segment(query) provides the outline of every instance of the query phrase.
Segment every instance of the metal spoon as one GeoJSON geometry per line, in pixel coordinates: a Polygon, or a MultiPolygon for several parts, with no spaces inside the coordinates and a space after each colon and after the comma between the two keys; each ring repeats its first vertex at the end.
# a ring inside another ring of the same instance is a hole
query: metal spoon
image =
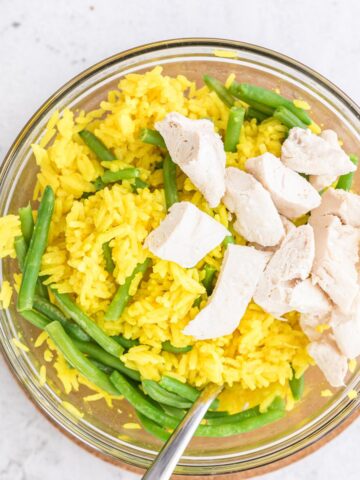
{"type": "Polygon", "coordinates": [[[209,384],[203,391],[171,436],[159,453],[152,465],[141,479],[144,480],[169,480],[178,462],[193,436],[196,430],[211,404],[221,391],[223,387],[213,384],[209,384]]]}

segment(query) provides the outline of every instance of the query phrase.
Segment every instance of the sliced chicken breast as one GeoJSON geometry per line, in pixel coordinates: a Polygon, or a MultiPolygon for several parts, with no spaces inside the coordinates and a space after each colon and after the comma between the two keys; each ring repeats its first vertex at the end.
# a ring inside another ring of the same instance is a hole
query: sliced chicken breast
{"type": "Polygon", "coordinates": [[[168,214],[158,227],[149,234],[144,243],[144,247],[149,249],[154,255],[162,259],[174,262],[185,268],[193,267],[209,252],[222,242],[226,236],[231,234],[224,226],[189,202],[178,202],[171,207],[168,214]]]}
{"type": "MultiPolygon", "coordinates": [[[[320,191],[334,183],[337,179],[339,175],[331,175],[325,174],[327,175],[311,175],[309,180],[313,187],[318,191],[320,191]]],[[[342,150],[339,144],[338,137],[335,131],[329,129],[321,132],[320,137],[327,142],[334,148],[342,150]]]]}
{"type": "Polygon", "coordinates": [[[339,387],[344,386],[344,382],[348,367],[347,360],[345,356],[340,353],[335,344],[330,343],[329,338],[325,341],[313,342],[308,347],[308,352],[315,361],[318,366],[323,373],[330,385],[334,387],[339,387]]]}
{"type": "Polygon", "coordinates": [[[331,214],[339,217],[342,223],[348,225],[355,227],[360,227],[360,195],[352,193],[339,189],[339,190],[330,188],[323,194],[320,206],[312,212],[312,217],[314,218],[318,216],[331,214]]]}
{"type": "Polygon", "coordinates": [[[268,260],[269,254],[259,251],[252,247],[236,245],[228,245],[217,282],[213,293],[207,304],[191,322],[187,325],[183,331],[184,334],[192,336],[199,340],[212,339],[231,334],[237,328],[254,293],[256,286],[268,260]]]}
{"type": "Polygon", "coordinates": [[[312,315],[326,315],[331,309],[331,303],[327,296],[319,286],[313,284],[310,278],[299,282],[292,291],[290,301],[290,305],[292,309],[305,314],[312,315]]]}
{"type": "Polygon", "coordinates": [[[246,160],[246,168],[269,192],[273,201],[279,212],[281,214],[289,218],[296,218],[319,206],[321,201],[321,197],[308,181],[299,174],[287,167],[276,157],[270,153],[265,153],[263,155],[246,160]]]}
{"type": "Polygon", "coordinates": [[[277,245],[284,236],[284,229],[278,212],[269,194],[260,183],[251,175],[237,168],[228,167],[225,174],[226,191],[223,198],[223,202],[230,212],[235,213],[236,219],[234,225],[234,229],[247,240],[258,244],[264,247],[277,245]]]}
{"type": "Polygon", "coordinates": [[[284,314],[294,309],[291,303],[293,291],[299,281],[304,280],[309,276],[312,266],[314,258],[314,236],[312,227],[309,225],[303,225],[290,232],[285,238],[280,247],[273,255],[268,264],[261,278],[254,295],[254,301],[265,310],[276,317],[280,317],[284,314]]]}
{"type": "Polygon", "coordinates": [[[331,319],[331,324],[335,340],[340,350],[346,357],[351,359],[360,355],[360,294],[359,292],[353,303],[350,313],[347,316],[337,309],[332,312],[331,319]]]}
{"type": "Polygon", "coordinates": [[[305,130],[299,127],[295,127],[290,130],[288,137],[282,145],[281,160],[288,167],[298,172],[313,175],[327,175],[336,176],[345,174],[356,170],[356,166],[351,161],[344,151],[340,148],[336,148],[331,144],[319,136],[315,135],[309,129],[305,130]]]}
{"type": "Polygon", "coordinates": [[[311,341],[317,341],[322,337],[322,333],[316,328],[322,325],[328,325],[330,320],[330,314],[311,314],[301,313],[299,323],[302,330],[311,341]]]}
{"type": "Polygon", "coordinates": [[[155,124],[155,128],[160,132],[163,137],[168,150],[172,159],[190,179],[194,185],[198,188],[212,208],[218,206],[225,191],[225,179],[224,181],[226,156],[221,138],[215,131],[213,123],[208,120],[192,120],[176,112],[172,112],[166,116],[163,120],[155,124]]]}
{"type": "Polygon", "coordinates": [[[342,312],[348,313],[359,289],[356,265],[359,260],[358,250],[359,244],[359,231],[350,225],[342,225],[338,217],[331,215],[317,216],[310,216],[310,223],[314,229],[315,239],[315,258],[312,270],[312,276],[313,282],[319,284],[321,288],[325,291],[342,312]]]}

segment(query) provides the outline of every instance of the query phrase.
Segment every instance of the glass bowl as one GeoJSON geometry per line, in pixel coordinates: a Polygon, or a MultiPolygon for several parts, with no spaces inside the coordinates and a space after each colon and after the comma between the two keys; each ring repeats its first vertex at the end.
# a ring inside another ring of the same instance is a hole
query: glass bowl
{"type": "MultiPolygon", "coordinates": [[[[76,77],[55,93],[34,115],[20,133],[3,162],[0,177],[0,215],[14,213],[31,199],[37,168],[29,146],[39,141],[48,120],[54,111],[68,108],[89,110],[94,108],[125,74],[136,72],[144,72],[158,65],[162,66],[165,74],[176,75],[180,73],[200,83],[203,74],[208,73],[223,80],[233,71],[239,80],[256,83],[269,88],[279,87],[284,96],[305,99],[312,107],[312,117],[319,124],[337,130],[347,152],[360,153],[360,112],[358,107],[341,91],[320,75],[296,61],[275,52],[259,47],[234,41],[209,39],[180,39],[146,45],[118,54],[95,65],[76,77]]],[[[41,348],[34,349],[31,342],[39,333],[16,314],[14,302],[7,311],[1,311],[0,336],[1,348],[9,366],[27,394],[49,419],[79,443],[112,462],[139,468],[146,468],[154,458],[160,446],[160,442],[141,430],[126,430],[121,426],[130,420],[134,412],[125,401],[110,410],[102,401],[85,404],[81,398],[87,393],[85,386],[79,392],[65,395],[54,372],[47,367],[47,383],[41,386],[39,370],[44,358],[41,348]],[[82,418],[77,417],[62,406],[65,399],[84,413],[82,418]],[[28,353],[15,348],[12,338],[18,338],[29,346],[28,353]]],[[[251,474],[249,470],[272,465],[285,460],[289,463],[289,456],[303,452],[345,422],[351,415],[356,416],[359,399],[350,400],[347,394],[351,389],[360,390],[359,365],[356,371],[348,375],[346,388],[338,390],[331,398],[321,398],[320,391],[328,387],[317,368],[310,368],[306,375],[306,392],[304,397],[284,419],[272,425],[244,435],[219,439],[195,438],[177,468],[177,473],[185,475],[214,475],[238,472],[240,476],[251,474]]],[[[16,267],[14,260],[4,260],[1,266],[1,278],[12,280],[16,267]]],[[[360,175],[355,183],[359,187],[360,175]]]]}

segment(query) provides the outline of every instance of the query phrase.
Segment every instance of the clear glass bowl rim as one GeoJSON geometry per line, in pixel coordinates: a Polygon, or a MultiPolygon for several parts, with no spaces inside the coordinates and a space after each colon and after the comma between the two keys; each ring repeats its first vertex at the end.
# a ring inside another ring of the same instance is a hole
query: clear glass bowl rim
{"type": "MultiPolygon", "coordinates": [[[[105,69],[137,56],[176,48],[209,47],[218,50],[234,49],[241,51],[258,54],[269,60],[274,60],[303,74],[333,95],[342,105],[353,119],[360,120],[360,107],[340,89],[320,74],[303,64],[287,56],[266,48],[235,40],[208,38],[179,38],[150,43],[126,50],[97,63],[79,74],[65,84],[46,100],[25,125],[16,138],[6,155],[0,169],[0,190],[6,179],[6,173],[11,164],[15,161],[18,152],[26,141],[27,137],[36,126],[48,113],[56,102],[61,101],[79,85],[105,69]]],[[[181,474],[209,475],[238,472],[261,467],[279,462],[294,454],[307,450],[315,443],[330,435],[335,429],[340,432],[342,424],[347,423],[359,415],[360,398],[353,400],[342,398],[331,413],[327,411],[322,416],[320,425],[315,424],[313,429],[305,436],[292,435],[293,442],[285,445],[281,442],[277,443],[271,452],[267,451],[259,458],[245,464],[233,458],[230,463],[222,462],[216,463],[219,458],[214,458],[215,464],[203,463],[196,464],[196,457],[193,457],[194,462],[185,462],[181,470],[181,474]]],[[[30,382],[26,385],[21,380],[1,340],[0,350],[11,371],[26,394],[47,418],[71,438],[91,451],[100,453],[106,459],[111,461],[118,460],[137,467],[146,467],[154,457],[155,452],[144,451],[144,457],[139,460],[139,450],[132,456],[130,452],[123,452],[122,456],[110,458],[108,452],[103,451],[88,439],[81,436],[78,429],[72,429],[63,424],[41,405],[32,391],[35,387],[30,382]]]]}

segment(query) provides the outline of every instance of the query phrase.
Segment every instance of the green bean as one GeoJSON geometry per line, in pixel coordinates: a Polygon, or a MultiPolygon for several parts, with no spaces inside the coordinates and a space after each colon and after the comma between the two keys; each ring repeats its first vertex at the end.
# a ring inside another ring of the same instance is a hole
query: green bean
{"type": "Polygon", "coordinates": [[[19,214],[21,226],[21,231],[24,239],[27,245],[31,244],[30,243],[34,228],[34,222],[32,209],[30,204],[27,205],[27,206],[19,209],[19,214]]]}
{"type": "Polygon", "coordinates": [[[27,245],[25,240],[24,239],[23,235],[21,235],[16,237],[15,236],[14,245],[16,256],[19,264],[19,268],[21,272],[23,272],[25,264],[26,257],[27,251],[27,245]]]}
{"type": "Polygon", "coordinates": [[[188,346],[180,347],[176,347],[172,345],[169,341],[166,341],[162,343],[162,350],[171,353],[179,354],[182,353],[186,353],[192,350],[193,347],[189,345],[188,346]]]}
{"type": "Polygon", "coordinates": [[[228,235],[228,237],[227,235],[223,241],[223,246],[226,247],[230,244],[236,244],[235,239],[233,235],[228,235]]]}
{"type": "Polygon", "coordinates": [[[109,376],[113,373],[114,369],[94,359],[90,358],[89,359],[96,367],[107,375],[109,376]]]}
{"type": "Polygon", "coordinates": [[[95,366],[90,360],[85,357],[75,345],[65,331],[59,321],[54,321],[47,325],[45,329],[56,346],[70,364],[73,367],[91,382],[112,395],[119,396],[120,394],[114,386],[107,375],[95,366]]]}
{"type": "Polygon", "coordinates": [[[203,78],[204,82],[210,90],[214,91],[223,103],[230,108],[234,105],[234,99],[230,92],[228,90],[220,81],[213,77],[209,75],[204,75],[203,78]]]}
{"type": "Polygon", "coordinates": [[[285,414],[284,410],[268,410],[268,411],[260,415],[244,419],[235,423],[230,423],[222,422],[218,425],[200,425],[197,430],[195,435],[202,437],[224,437],[242,434],[257,429],[282,418],[285,414]]]}
{"type": "Polygon", "coordinates": [[[150,380],[143,380],[142,384],[144,392],[148,395],[154,400],[162,404],[171,406],[179,408],[184,408],[186,409],[192,407],[192,402],[183,398],[176,394],[169,392],[165,389],[160,386],[157,382],[150,380]]]}
{"type": "Polygon", "coordinates": [[[43,314],[51,320],[51,321],[56,320],[60,322],[65,330],[71,337],[84,341],[90,341],[91,337],[76,324],[71,322],[63,313],[58,307],[46,299],[38,295],[35,295],[34,300],[34,308],[43,314]]]}
{"type": "Polygon", "coordinates": [[[279,107],[285,107],[298,117],[304,124],[309,125],[311,124],[311,120],[307,113],[302,109],[296,107],[292,101],[285,98],[273,91],[257,86],[245,83],[241,83],[233,82],[229,89],[231,94],[241,99],[250,105],[249,102],[258,102],[251,105],[251,106],[261,111],[259,106],[264,105],[275,109],[279,107]]]}
{"type": "Polygon", "coordinates": [[[289,128],[298,127],[306,129],[307,125],[302,122],[296,115],[285,107],[278,107],[275,111],[273,116],[276,118],[282,123],[289,128]]]}
{"type": "Polygon", "coordinates": [[[119,359],[108,353],[96,344],[91,342],[85,342],[77,340],[74,340],[74,343],[79,350],[83,353],[87,355],[91,358],[105,365],[121,372],[125,375],[132,379],[136,381],[140,381],[140,376],[139,372],[133,369],[126,367],[124,363],[119,359]]]}
{"type": "Polygon", "coordinates": [[[195,307],[199,308],[202,300],[202,298],[200,295],[194,302],[192,306],[195,307]]]}
{"type": "MultiPolygon", "coordinates": [[[[106,185],[103,181],[101,177],[97,177],[92,183],[97,191],[98,191],[106,187],[106,185]]],[[[90,196],[91,195],[97,192],[90,192],[90,196]]]]}
{"type": "Polygon", "coordinates": [[[237,152],[237,146],[239,142],[240,134],[243,123],[245,112],[244,108],[238,107],[232,107],[229,112],[229,115],[226,130],[224,144],[224,148],[226,152],[237,152]]]}
{"type": "MultiPolygon", "coordinates": [[[[340,176],[336,186],[336,189],[341,189],[346,191],[350,191],[353,181],[354,173],[356,172],[348,172],[350,173],[340,176]]],[[[349,157],[353,164],[357,166],[358,164],[358,158],[356,155],[352,154],[349,157]]]]}
{"type": "Polygon", "coordinates": [[[116,357],[118,357],[123,353],[124,349],[114,340],[103,332],[103,330],[90,318],[73,302],[67,294],[61,294],[57,291],[53,290],[55,296],[59,304],[66,314],[70,316],[87,334],[107,352],[116,357]]]}
{"type": "Polygon", "coordinates": [[[48,185],[45,189],[38,211],[38,217],[35,225],[34,230],[26,257],[23,275],[18,298],[18,310],[20,311],[32,309],[34,296],[43,254],[46,248],[50,224],[55,200],[54,193],[51,187],[48,185]]]}
{"type": "Polygon", "coordinates": [[[141,133],[140,138],[142,142],[156,146],[163,148],[167,148],[164,140],[160,133],[158,131],[145,128],[140,131],[142,132],[141,133]]]}
{"type": "Polygon", "coordinates": [[[157,438],[164,442],[166,442],[171,434],[165,430],[160,426],[141,413],[140,411],[136,410],[136,413],[139,419],[141,424],[146,431],[157,438]]]}
{"type": "Polygon", "coordinates": [[[206,290],[208,296],[210,296],[213,290],[214,286],[214,278],[217,271],[214,267],[208,264],[206,264],[204,268],[205,272],[205,276],[202,282],[206,290]]]}
{"type": "Polygon", "coordinates": [[[168,153],[165,157],[163,164],[164,189],[165,194],[166,206],[168,210],[174,203],[178,202],[178,194],[176,182],[176,166],[168,153]]]}
{"type": "Polygon", "coordinates": [[[125,283],[119,287],[104,316],[105,320],[114,321],[118,319],[122,314],[130,298],[129,290],[132,282],[135,277],[138,273],[144,274],[151,264],[151,261],[148,257],[143,263],[139,263],[135,268],[133,272],[130,276],[126,278],[125,283]]]}
{"type": "Polygon", "coordinates": [[[140,173],[139,169],[132,167],[127,168],[121,169],[117,171],[113,171],[107,170],[101,177],[101,179],[104,185],[108,185],[108,184],[117,182],[121,180],[130,180],[139,177],[140,173]]]}
{"type": "Polygon", "coordinates": [[[106,147],[102,141],[91,132],[87,130],[83,130],[79,132],[79,136],[81,137],[84,142],[95,155],[102,161],[111,161],[116,160],[116,156],[106,147]]]}
{"type": "Polygon", "coordinates": [[[137,178],[134,179],[134,181],[131,186],[133,191],[135,192],[139,189],[149,188],[149,184],[146,182],[137,177],[137,178]]]}
{"type": "Polygon", "coordinates": [[[250,119],[254,118],[259,122],[261,122],[267,118],[268,118],[268,115],[260,111],[259,111],[252,107],[248,107],[246,110],[245,117],[246,119],[250,119]]]}
{"type": "Polygon", "coordinates": [[[164,404],[160,404],[161,408],[170,416],[176,418],[177,420],[181,420],[183,419],[187,412],[187,410],[171,406],[164,404]]]}
{"type": "Polygon", "coordinates": [[[176,419],[166,414],[157,406],[147,399],[145,395],[122,375],[118,372],[114,371],[110,378],[114,385],[122,394],[133,407],[146,417],[167,428],[176,428],[178,423],[176,419]]]}
{"type": "MultiPolygon", "coordinates": [[[[235,423],[240,422],[240,421],[260,415],[259,407],[254,407],[249,409],[248,409],[238,413],[230,415],[217,416],[213,417],[208,417],[207,421],[207,425],[217,425],[235,423]]],[[[217,411],[213,413],[218,413],[217,411]]]]}
{"type": "Polygon", "coordinates": [[[123,336],[119,335],[115,336],[112,336],[112,337],[115,341],[121,345],[127,350],[135,346],[139,345],[139,340],[137,339],[128,339],[123,336]]]}
{"type": "Polygon", "coordinates": [[[109,242],[107,242],[102,245],[103,254],[105,261],[106,270],[110,273],[112,274],[114,270],[115,266],[115,265],[112,258],[112,250],[109,244],[109,242]]]}
{"type": "Polygon", "coordinates": [[[52,321],[42,314],[33,310],[22,310],[21,314],[27,321],[36,327],[43,330],[44,328],[52,321]]]}
{"type": "Polygon", "coordinates": [[[304,379],[304,375],[302,375],[298,378],[296,378],[294,369],[293,371],[293,375],[291,379],[289,380],[289,384],[294,400],[296,401],[300,400],[303,394],[304,390],[305,383],[304,379]]]}
{"type": "MultiPolygon", "coordinates": [[[[200,395],[201,392],[195,388],[176,379],[172,377],[163,376],[158,384],[170,392],[175,393],[180,396],[191,401],[191,402],[195,402],[200,395]]],[[[218,399],[215,399],[210,407],[215,410],[218,408],[219,403],[218,399]]]]}

